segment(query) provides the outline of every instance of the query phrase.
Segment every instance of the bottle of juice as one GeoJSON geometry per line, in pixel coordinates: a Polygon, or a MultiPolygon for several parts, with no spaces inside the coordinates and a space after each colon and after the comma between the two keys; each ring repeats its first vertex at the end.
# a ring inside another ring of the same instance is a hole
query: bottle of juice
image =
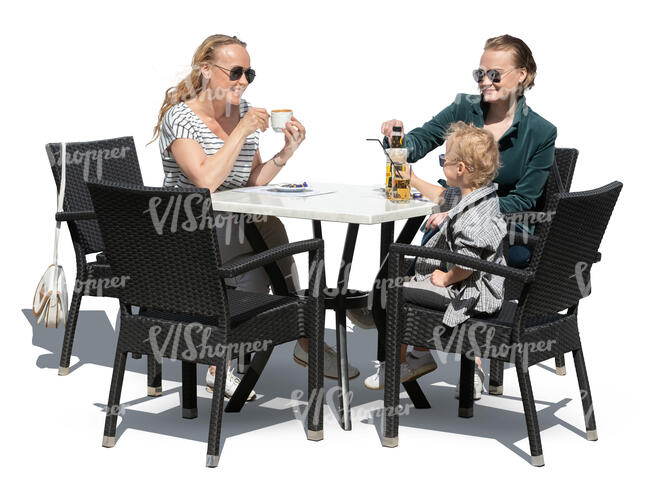
{"type": "MultiPolygon", "coordinates": [[[[390,144],[391,148],[403,148],[403,143],[402,126],[394,126],[392,129],[390,144]]],[[[386,182],[385,191],[388,198],[390,198],[392,193],[392,175],[391,162],[387,160],[386,167],[386,182]]]]}
{"type": "Polygon", "coordinates": [[[395,126],[392,128],[391,141],[391,148],[399,148],[403,147],[403,143],[402,128],[401,126],[395,126]]]}

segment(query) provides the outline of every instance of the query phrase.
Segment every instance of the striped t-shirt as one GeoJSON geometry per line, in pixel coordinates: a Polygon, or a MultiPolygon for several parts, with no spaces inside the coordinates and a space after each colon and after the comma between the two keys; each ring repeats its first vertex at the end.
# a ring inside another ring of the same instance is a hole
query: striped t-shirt
{"type": "MultiPolygon", "coordinates": [[[[169,148],[172,142],[178,138],[192,139],[198,142],[208,156],[214,154],[223,146],[224,142],[210,130],[207,126],[183,101],[171,107],[165,114],[162,123],[159,144],[165,176],[163,186],[168,187],[190,187],[194,186],[181,170],[169,148]]],[[[253,158],[259,146],[259,129],[252,134],[248,136],[228,176],[217,189],[218,191],[242,187],[246,185],[250,175],[253,158]]],[[[248,110],[249,104],[241,98],[239,108],[241,119],[248,110]]]]}

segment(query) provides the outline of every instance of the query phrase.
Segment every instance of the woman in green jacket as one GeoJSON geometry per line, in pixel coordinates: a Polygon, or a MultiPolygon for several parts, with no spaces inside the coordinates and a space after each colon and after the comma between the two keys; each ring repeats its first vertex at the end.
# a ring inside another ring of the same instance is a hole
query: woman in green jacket
{"type": "MultiPolygon", "coordinates": [[[[499,202],[502,214],[533,210],[543,190],[553,163],[557,128],[527,106],[524,92],[533,87],[536,74],[536,64],[529,47],[520,39],[507,34],[486,40],[478,69],[472,71],[479,88],[480,95],[458,94],[453,103],[420,127],[412,130],[404,136],[403,145],[408,148],[408,163],[416,162],[444,143],[447,130],[452,123],[460,121],[489,130],[498,142],[501,165],[494,182],[498,184],[499,202]]],[[[427,232],[423,238],[424,244],[446,217],[447,212],[459,199],[443,180],[438,182],[443,186],[431,184],[411,173],[411,184],[423,194],[441,205],[442,211],[431,216],[426,223],[427,232]]],[[[402,382],[420,377],[419,372],[433,370],[435,363],[427,350],[419,347],[401,360],[410,366],[406,371],[412,374],[402,382]]],[[[518,267],[527,266],[531,253],[525,246],[516,246],[509,250],[509,264],[518,267]]],[[[374,328],[371,312],[364,310],[348,310],[348,317],[361,328],[374,328]]],[[[381,131],[387,140],[396,125],[404,129],[403,121],[395,119],[382,123],[381,131]]],[[[483,388],[483,379],[479,358],[475,386],[475,399],[479,399],[483,388]]],[[[374,385],[383,386],[383,379],[373,379],[374,385]]]]}
{"type": "MultiPolygon", "coordinates": [[[[413,164],[444,143],[444,136],[451,123],[460,121],[490,130],[497,140],[502,165],[495,180],[498,185],[501,211],[507,213],[532,210],[543,190],[554,160],[555,140],[558,132],[555,126],[528,107],[523,92],[533,87],[536,74],[536,65],[530,50],[522,40],[508,35],[487,39],[479,68],[472,73],[479,86],[480,95],[458,94],[454,102],[420,127],[406,133],[403,144],[409,149],[408,161],[413,164]]],[[[412,174],[411,184],[429,198],[438,201],[444,194],[444,187],[430,184],[412,174]]],[[[400,120],[393,119],[382,124],[382,133],[389,138],[394,126],[404,127],[400,120]]],[[[427,223],[427,228],[435,227],[444,219],[446,212],[441,212],[431,217],[427,223]]],[[[442,205],[445,211],[450,207],[442,205]]]]}

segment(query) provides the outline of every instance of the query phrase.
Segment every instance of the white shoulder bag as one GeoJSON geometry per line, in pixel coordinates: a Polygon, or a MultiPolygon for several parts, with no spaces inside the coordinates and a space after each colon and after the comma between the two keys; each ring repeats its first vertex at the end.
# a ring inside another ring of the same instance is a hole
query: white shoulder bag
{"type": "MultiPolygon", "coordinates": [[[[53,262],[47,269],[39,281],[33,300],[33,315],[38,318],[37,323],[41,324],[44,320],[46,328],[56,328],[60,325],[65,326],[68,309],[67,288],[63,268],[58,265],[58,245],[61,222],[56,222],[53,262]]],[[[61,212],[63,208],[63,202],[66,182],[66,143],[61,143],[61,178],[57,206],[57,212],[61,212]]]]}

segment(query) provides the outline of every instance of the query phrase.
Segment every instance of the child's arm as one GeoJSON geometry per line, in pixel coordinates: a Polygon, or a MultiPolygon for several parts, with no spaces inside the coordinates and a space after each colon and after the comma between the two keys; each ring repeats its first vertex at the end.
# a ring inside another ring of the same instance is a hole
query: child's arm
{"type": "Polygon", "coordinates": [[[473,270],[468,270],[462,269],[457,266],[452,266],[446,273],[441,270],[435,270],[430,277],[432,283],[437,286],[446,287],[466,279],[473,273],[473,270]]]}
{"type": "Polygon", "coordinates": [[[432,201],[439,205],[442,205],[444,201],[444,194],[446,189],[440,186],[429,183],[417,177],[413,171],[411,171],[411,185],[417,189],[423,195],[432,201]]]}

